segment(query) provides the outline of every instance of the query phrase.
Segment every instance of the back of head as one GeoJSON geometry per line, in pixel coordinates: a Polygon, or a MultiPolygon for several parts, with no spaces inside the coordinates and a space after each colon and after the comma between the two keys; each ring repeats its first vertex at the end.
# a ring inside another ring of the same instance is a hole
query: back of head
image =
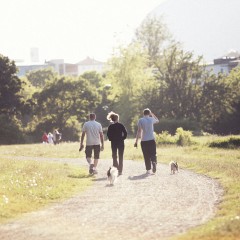
{"type": "Polygon", "coordinates": [[[119,115],[113,112],[109,112],[111,113],[108,113],[107,118],[109,121],[113,121],[114,122],[119,120],[119,115]]]}
{"type": "Polygon", "coordinates": [[[150,115],[150,111],[151,112],[149,108],[147,108],[143,110],[143,112],[144,116],[149,115],[150,115]]]}
{"type": "Polygon", "coordinates": [[[89,116],[90,121],[91,120],[95,120],[96,118],[96,114],[94,113],[90,113],[89,116]]]}

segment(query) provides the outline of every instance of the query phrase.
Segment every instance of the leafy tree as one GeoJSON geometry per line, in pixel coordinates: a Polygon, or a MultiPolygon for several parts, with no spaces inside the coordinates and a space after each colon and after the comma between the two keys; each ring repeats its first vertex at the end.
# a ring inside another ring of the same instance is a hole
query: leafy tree
{"type": "Polygon", "coordinates": [[[24,143],[24,135],[21,126],[21,122],[14,116],[10,116],[6,114],[0,114],[0,136],[0,144],[15,144],[24,143]]]}
{"type": "Polygon", "coordinates": [[[150,61],[154,69],[155,77],[155,86],[148,92],[144,93],[146,101],[151,108],[155,112],[160,116],[165,118],[182,120],[185,119],[198,120],[200,117],[199,108],[201,88],[202,81],[201,77],[204,71],[201,61],[201,57],[194,58],[193,53],[184,51],[183,50],[180,44],[173,41],[166,26],[161,19],[153,18],[149,18],[139,28],[136,33],[136,38],[147,51],[150,58],[150,61]]]}
{"type": "Polygon", "coordinates": [[[10,61],[9,58],[4,56],[0,54],[0,114],[2,113],[10,115],[14,115],[15,114],[21,110],[22,104],[20,92],[22,88],[22,84],[21,80],[17,77],[16,72],[17,74],[17,69],[15,64],[14,61],[10,61]]]}
{"type": "Polygon", "coordinates": [[[87,80],[93,85],[97,88],[101,87],[103,82],[103,77],[100,75],[102,74],[100,74],[95,71],[87,71],[89,72],[85,72],[80,76],[83,78],[87,80]]]}
{"type": "Polygon", "coordinates": [[[151,84],[151,71],[148,70],[148,57],[138,44],[134,43],[124,48],[120,48],[119,54],[111,58],[109,62],[110,67],[106,77],[106,81],[111,84],[112,89],[110,98],[113,102],[111,111],[112,110],[120,114],[120,119],[126,126],[130,131],[132,121],[135,115],[139,113],[139,97],[143,91],[145,91],[151,84]]]}
{"type": "Polygon", "coordinates": [[[56,127],[60,129],[64,133],[65,129],[69,127],[69,125],[76,126],[76,124],[73,124],[73,120],[69,121],[75,117],[80,123],[85,121],[89,112],[94,111],[97,105],[100,101],[100,97],[96,91],[96,88],[93,86],[86,80],[80,77],[79,78],[61,77],[60,79],[56,79],[50,82],[48,82],[44,89],[39,93],[35,94],[35,98],[37,99],[37,105],[35,111],[38,118],[38,123],[45,128],[41,131],[47,131],[51,130],[56,127]]]}
{"type": "Polygon", "coordinates": [[[204,108],[205,114],[206,119],[204,119],[205,125],[209,126],[210,130],[219,134],[240,134],[240,124],[239,126],[240,118],[240,69],[239,67],[232,70],[229,76],[220,75],[213,77],[205,84],[204,89],[205,95],[207,100],[203,101],[204,108]],[[211,101],[209,101],[209,96],[211,96],[211,101]]]}
{"type": "Polygon", "coordinates": [[[162,53],[168,42],[171,41],[171,36],[168,29],[166,25],[163,21],[163,18],[149,17],[140,25],[140,26],[136,31],[136,41],[141,43],[143,47],[146,51],[150,57],[150,63],[154,65],[156,67],[158,64],[159,58],[161,58],[162,53]]]}
{"type": "Polygon", "coordinates": [[[184,119],[192,119],[199,120],[200,116],[199,110],[200,98],[202,82],[202,76],[204,72],[203,67],[201,63],[201,58],[194,59],[192,52],[184,52],[178,44],[174,44],[165,50],[161,62],[161,69],[156,76],[156,80],[159,82],[158,87],[158,102],[159,112],[163,116],[167,118],[184,119]]]}
{"type": "Polygon", "coordinates": [[[45,86],[46,82],[51,80],[57,77],[57,73],[55,72],[54,72],[53,68],[47,68],[43,69],[35,70],[28,72],[30,73],[26,74],[27,79],[31,82],[33,86],[40,88],[43,88],[45,86]]]}

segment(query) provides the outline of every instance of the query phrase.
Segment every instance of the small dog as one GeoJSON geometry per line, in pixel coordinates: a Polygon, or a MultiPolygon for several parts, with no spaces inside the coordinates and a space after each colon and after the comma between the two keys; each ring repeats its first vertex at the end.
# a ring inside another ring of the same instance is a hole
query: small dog
{"type": "Polygon", "coordinates": [[[107,178],[110,184],[110,185],[114,185],[115,181],[116,182],[118,175],[118,169],[116,167],[112,166],[111,166],[107,172],[107,178]]]}
{"type": "Polygon", "coordinates": [[[170,165],[171,173],[171,174],[175,174],[176,170],[178,173],[178,163],[176,161],[172,161],[168,164],[170,165]]]}

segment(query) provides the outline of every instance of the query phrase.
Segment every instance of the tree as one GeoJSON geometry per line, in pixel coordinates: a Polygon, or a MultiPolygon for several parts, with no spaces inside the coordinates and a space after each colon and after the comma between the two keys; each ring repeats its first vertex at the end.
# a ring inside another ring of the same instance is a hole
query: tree
{"type": "Polygon", "coordinates": [[[42,69],[31,71],[30,72],[26,74],[27,79],[31,82],[33,86],[40,88],[43,88],[45,86],[46,82],[51,80],[55,78],[56,78],[57,74],[58,73],[54,72],[53,68],[44,68],[46,69],[42,69]]]}
{"type": "Polygon", "coordinates": [[[158,65],[158,61],[161,56],[165,46],[167,42],[171,41],[171,36],[167,27],[164,23],[162,18],[150,17],[148,17],[140,26],[136,31],[136,41],[141,43],[143,47],[147,52],[150,57],[150,63],[156,66],[158,65]]]}
{"type": "MultiPolygon", "coordinates": [[[[100,101],[100,97],[96,91],[96,88],[93,86],[86,80],[82,78],[61,77],[60,79],[55,79],[47,84],[44,88],[40,93],[34,94],[37,101],[35,112],[38,118],[38,124],[44,127],[40,131],[49,131],[56,127],[60,129],[64,133],[65,128],[70,126],[78,126],[73,122],[77,119],[81,123],[85,121],[89,112],[94,111],[97,105],[100,101]]],[[[68,137],[68,140],[72,140],[71,136],[66,136],[65,134],[65,139],[68,137]]],[[[70,132],[69,128],[67,132],[70,132]]],[[[36,128],[39,130],[39,127],[36,128]]]]}
{"type": "Polygon", "coordinates": [[[9,58],[4,56],[0,54],[0,114],[2,113],[10,115],[13,115],[20,111],[22,106],[22,101],[21,103],[22,98],[20,94],[20,92],[23,86],[21,80],[17,77],[16,72],[17,74],[17,69],[15,64],[14,61],[10,61],[9,58]]]}
{"type": "Polygon", "coordinates": [[[151,71],[148,71],[148,57],[142,49],[137,43],[133,43],[125,48],[120,48],[119,54],[111,58],[109,62],[109,70],[106,76],[106,81],[111,84],[112,89],[110,98],[113,102],[111,111],[112,110],[120,114],[121,121],[122,121],[130,131],[132,121],[135,115],[139,113],[139,97],[143,91],[145,91],[151,84],[151,71]]]}
{"type": "Polygon", "coordinates": [[[179,43],[175,42],[171,37],[166,26],[161,19],[153,18],[149,18],[139,28],[136,33],[136,39],[147,51],[152,65],[154,69],[155,77],[155,87],[151,89],[152,90],[145,94],[145,98],[149,106],[160,116],[164,118],[183,120],[182,119],[199,120],[199,100],[202,82],[201,79],[204,69],[201,63],[201,57],[194,58],[193,53],[184,51],[179,43]]]}
{"type": "Polygon", "coordinates": [[[204,125],[209,127],[210,131],[220,134],[240,134],[240,124],[239,126],[240,118],[240,68],[238,67],[233,69],[228,76],[226,76],[219,74],[217,77],[213,75],[204,85],[203,99],[202,101],[204,114],[202,115],[206,118],[203,119],[204,125]],[[205,101],[203,100],[205,96],[205,101]]]}

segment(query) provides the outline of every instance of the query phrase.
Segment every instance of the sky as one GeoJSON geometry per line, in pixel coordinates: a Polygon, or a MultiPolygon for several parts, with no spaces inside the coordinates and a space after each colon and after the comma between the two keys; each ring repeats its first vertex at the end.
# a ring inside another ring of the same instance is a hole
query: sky
{"type": "Polygon", "coordinates": [[[116,47],[130,43],[134,35],[135,31],[150,12],[166,0],[56,0],[0,0],[1,11],[0,18],[0,27],[1,31],[0,44],[0,53],[8,57],[13,60],[22,59],[26,62],[30,62],[30,48],[38,48],[40,62],[53,59],[63,59],[67,62],[72,63],[76,63],[82,60],[88,56],[100,61],[105,61],[110,58],[113,52],[116,47]]]}
{"type": "Polygon", "coordinates": [[[210,62],[217,58],[224,56],[231,51],[240,51],[240,16],[239,12],[240,8],[240,0],[167,0],[154,9],[153,14],[158,16],[163,15],[164,21],[167,25],[168,28],[173,35],[174,39],[182,42],[186,51],[193,51],[197,55],[202,55],[207,62],[210,62]]]}

